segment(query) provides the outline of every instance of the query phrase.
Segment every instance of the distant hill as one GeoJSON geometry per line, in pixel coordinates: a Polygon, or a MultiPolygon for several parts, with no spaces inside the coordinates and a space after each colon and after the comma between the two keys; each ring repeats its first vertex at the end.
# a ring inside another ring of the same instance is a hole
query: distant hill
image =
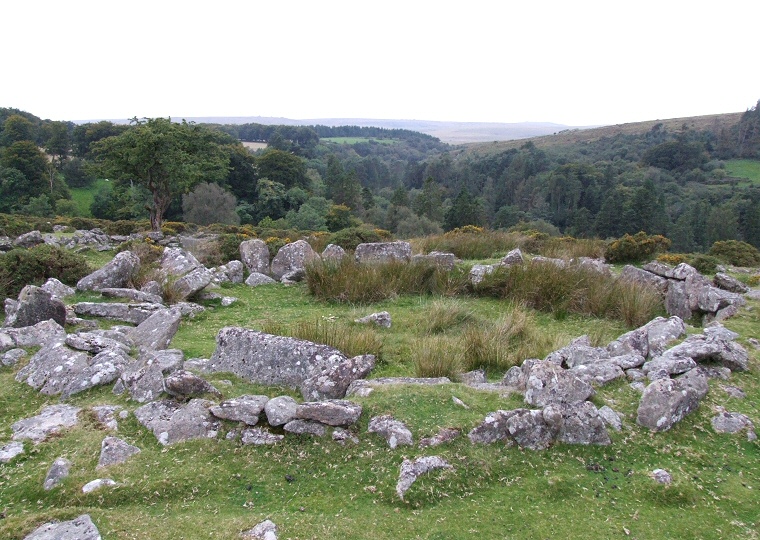
{"type": "MultiPolygon", "coordinates": [[[[349,125],[412,130],[433,136],[445,143],[458,144],[515,140],[553,134],[566,129],[582,129],[577,126],[569,126],[545,122],[500,123],[476,122],[455,122],[439,121],[337,118],[303,119],[298,120],[279,117],[268,117],[255,116],[251,117],[173,117],[178,120],[183,119],[197,123],[234,124],[256,123],[266,125],[310,125],[343,126],[349,125]]],[[[110,120],[115,123],[128,123],[126,119],[110,120]]]]}

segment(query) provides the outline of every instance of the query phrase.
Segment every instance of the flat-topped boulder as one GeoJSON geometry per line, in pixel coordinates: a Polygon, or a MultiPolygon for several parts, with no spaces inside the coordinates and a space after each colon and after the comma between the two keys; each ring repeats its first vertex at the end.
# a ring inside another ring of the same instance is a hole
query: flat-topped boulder
{"type": "Polygon", "coordinates": [[[38,415],[20,420],[12,424],[11,428],[13,432],[13,441],[30,440],[36,444],[43,442],[47,437],[78,424],[78,415],[80,408],[64,404],[58,404],[45,407],[38,415]]]}
{"type": "Polygon", "coordinates": [[[49,522],[42,525],[27,535],[23,540],[101,540],[101,535],[89,515],[85,514],[68,521],[58,522],[49,522]]]}
{"type": "Polygon", "coordinates": [[[364,263],[378,263],[395,261],[404,262],[410,262],[412,254],[411,243],[403,241],[397,241],[393,242],[363,243],[359,244],[355,250],[355,257],[357,262],[364,263]]]}
{"type": "Polygon", "coordinates": [[[159,294],[154,294],[130,288],[102,288],[97,291],[105,297],[112,298],[125,298],[135,302],[155,303],[159,304],[164,302],[162,298],[159,294]]]}
{"type": "Polygon", "coordinates": [[[90,290],[97,290],[103,288],[124,288],[129,286],[132,280],[137,274],[140,268],[140,260],[137,255],[129,251],[124,251],[119,253],[109,262],[100,269],[81,279],[77,284],[77,289],[81,291],[90,290]]]}
{"type": "Polygon", "coordinates": [[[73,309],[76,314],[82,316],[98,317],[121,321],[139,325],[154,313],[159,310],[167,309],[163,304],[145,303],[124,303],[116,302],[112,303],[94,302],[81,302],[73,305],[73,309]]]}

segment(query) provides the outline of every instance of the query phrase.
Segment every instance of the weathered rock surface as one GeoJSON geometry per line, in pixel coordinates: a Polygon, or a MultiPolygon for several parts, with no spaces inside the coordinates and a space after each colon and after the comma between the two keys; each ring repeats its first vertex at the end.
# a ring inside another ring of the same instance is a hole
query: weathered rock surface
{"type": "Polygon", "coordinates": [[[69,521],[45,523],[26,536],[23,540],[101,540],[101,535],[89,515],[85,514],[69,521]]]}
{"type": "Polygon", "coordinates": [[[296,418],[306,420],[316,421],[329,426],[349,426],[357,422],[362,412],[362,406],[347,400],[335,400],[329,400],[310,402],[305,402],[299,405],[296,410],[296,418]]]}
{"type": "Polygon", "coordinates": [[[522,252],[519,248],[515,248],[507,253],[499,263],[503,266],[507,266],[520,265],[524,264],[524,258],[522,252]]]}
{"type": "Polygon", "coordinates": [[[164,305],[160,304],[144,303],[111,303],[82,302],[72,305],[76,315],[85,316],[100,317],[139,325],[141,323],[157,311],[162,309],[166,309],[164,305]]]}
{"type": "Polygon", "coordinates": [[[213,438],[217,436],[221,424],[209,413],[209,408],[214,405],[213,402],[201,399],[193,399],[185,405],[169,400],[155,401],[142,406],[134,411],[135,416],[142,425],[151,430],[162,445],[168,445],[187,440],[201,438],[213,438]]]}
{"type": "Polygon", "coordinates": [[[401,422],[388,415],[374,417],[369,421],[368,432],[373,433],[377,433],[385,439],[391,449],[395,449],[398,445],[413,445],[413,439],[411,431],[401,422]]]}
{"type": "Polygon", "coordinates": [[[567,370],[550,361],[533,363],[526,380],[525,402],[534,406],[544,406],[552,403],[582,401],[587,400],[595,394],[593,387],[580,379],[567,370]]]}
{"type": "Polygon", "coordinates": [[[657,468],[650,473],[651,478],[655,480],[657,483],[664,484],[672,484],[672,477],[670,473],[666,470],[657,468]]]}
{"type": "Polygon", "coordinates": [[[712,336],[701,334],[696,334],[690,336],[681,343],[667,350],[660,358],[672,359],[679,358],[689,358],[698,363],[716,362],[733,371],[746,371],[748,367],[748,355],[746,350],[736,342],[720,338],[720,334],[712,336]]]}
{"type": "Polygon", "coordinates": [[[598,413],[606,425],[618,432],[622,430],[622,419],[618,413],[608,406],[606,405],[598,409],[598,413]]]}
{"type": "Polygon", "coordinates": [[[271,445],[280,442],[284,439],[284,435],[274,434],[268,431],[258,427],[255,427],[247,429],[242,432],[241,441],[243,445],[271,445]]]}
{"type": "Polygon", "coordinates": [[[22,442],[13,441],[0,446],[0,463],[7,463],[19,455],[24,454],[24,446],[22,442]]]}
{"type": "Polygon", "coordinates": [[[264,410],[267,417],[267,422],[272,426],[280,426],[285,424],[296,418],[298,403],[291,396],[279,396],[269,400],[264,406],[264,410]]]}
{"type": "Polygon", "coordinates": [[[374,313],[354,320],[354,322],[362,324],[373,324],[382,327],[387,328],[391,328],[391,315],[386,311],[374,313]]]}
{"type": "Polygon", "coordinates": [[[70,348],[95,354],[108,350],[119,351],[128,355],[130,348],[123,340],[117,340],[107,336],[99,332],[89,332],[85,331],[66,335],[65,344],[70,348]]]}
{"type": "Polygon", "coordinates": [[[389,385],[432,385],[451,384],[451,380],[446,377],[428,378],[394,377],[384,377],[369,380],[363,379],[358,379],[352,382],[346,392],[346,397],[352,396],[363,397],[370,395],[374,388],[389,385]]]}
{"type": "Polygon", "coordinates": [[[355,250],[355,257],[358,262],[363,263],[378,263],[394,261],[406,262],[410,261],[412,253],[410,243],[403,241],[397,241],[393,242],[367,243],[359,244],[355,250]]]}
{"type": "Polygon", "coordinates": [[[72,287],[66,285],[57,279],[51,277],[40,287],[54,297],[61,299],[75,294],[76,290],[72,287]]]}
{"type": "Polygon", "coordinates": [[[164,302],[160,294],[154,294],[130,288],[102,288],[97,290],[105,297],[112,298],[125,298],[137,303],[151,303],[160,304],[164,302]]]}
{"type": "Polygon", "coordinates": [[[543,417],[553,434],[555,441],[571,444],[587,444],[609,445],[611,441],[607,432],[604,421],[593,404],[588,401],[569,403],[565,403],[547,406],[543,412],[543,417]]]}
{"type": "Polygon", "coordinates": [[[401,466],[399,478],[396,488],[396,492],[399,498],[403,500],[405,494],[415,481],[421,476],[434,470],[443,469],[452,469],[453,467],[444,459],[438,456],[425,456],[413,460],[404,459],[401,466]]]}
{"type": "Polygon", "coordinates": [[[454,254],[436,251],[432,251],[426,255],[420,254],[412,256],[411,261],[413,263],[424,263],[432,265],[444,271],[452,271],[454,268],[456,259],[454,254]]]}
{"type": "Polygon", "coordinates": [[[180,369],[173,372],[164,379],[164,390],[170,395],[179,399],[185,399],[193,397],[199,397],[208,394],[220,396],[221,394],[216,388],[204,379],[186,370],[180,369]]]}
{"type": "Polygon", "coordinates": [[[673,316],[669,318],[657,317],[642,327],[622,335],[616,340],[609,344],[607,348],[611,357],[629,354],[636,354],[650,358],[660,355],[670,343],[685,335],[685,324],[680,317],[673,316]]]}
{"type": "Polygon", "coordinates": [[[82,492],[86,494],[96,491],[105,487],[114,487],[119,484],[112,479],[108,478],[101,478],[89,482],[82,487],[82,492]]]}
{"type": "Polygon", "coordinates": [[[549,426],[544,418],[543,411],[538,410],[516,409],[514,414],[510,415],[506,422],[510,436],[518,446],[532,450],[543,450],[549,447],[553,441],[553,434],[549,426]]]}
{"type": "Polygon", "coordinates": [[[418,446],[421,448],[435,447],[452,441],[461,436],[461,432],[459,429],[451,428],[443,428],[435,436],[420,439],[418,446]]]}
{"type": "Polygon", "coordinates": [[[713,284],[719,288],[730,292],[743,294],[748,292],[750,289],[747,285],[725,273],[719,272],[714,275],[713,284]]]}
{"type": "Polygon", "coordinates": [[[38,323],[51,319],[62,326],[66,324],[66,307],[61,301],[42,288],[27,284],[19,293],[18,302],[11,314],[6,313],[6,318],[3,326],[18,328],[32,326],[38,323]]]}
{"type": "MultiPolygon", "coordinates": [[[[120,379],[122,387],[128,391],[132,399],[140,403],[150,402],[158,398],[164,392],[164,375],[171,373],[182,367],[183,355],[181,351],[175,350],[165,350],[146,354],[139,360],[130,364],[124,369],[120,379]]],[[[115,394],[119,392],[118,382],[114,389],[115,394]]]]}
{"type": "Polygon", "coordinates": [[[290,433],[301,435],[309,435],[319,437],[324,437],[326,433],[326,426],[322,423],[310,420],[294,419],[283,426],[283,430],[290,433]]]}
{"type": "Polygon", "coordinates": [[[138,347],[141,351],[150,350],[160,350],[167,349],[172,339],[178,330],[181,319],[181,311],[174,309],[159,309],[133,329],[129,331],[128,335],[138,347]]]}
{"type": "Polygon", "coordinates": [[[707,377],[697,370],[693,370],[675,379],[665,378],[654,381],[643,392],[637,412],[637,423],[654,431],[666,431],[698,407],[708,391],[707,377]]]}
{"type": "Polygon", "coordinates": [[[321,258],[324,260],[340,261],[346,256],[346,252],[341,246],[334,244],[328,244],[325,248],[321,254],[321,258]]]}
{"type": "Polygon", "coordinates": [[[486,275],[491,274],[495,269],[495,265],[475,264],[471,269],[469,273],[469,280],[473,285],[477,285],[482,282],[486,275]]]}
{"type": "Polygon", "coordinates": [[[250,426],[254,426],[258,423],[260,415],[269,400],[268,396],[258,395],[244,395],[236,398],[223,401],[218,405],[212,406],[209,410],[215,417],[236,422],[242,422],[250,426]]]}
{"type": "Polygon", "coordinates": [[[747,434],[747,439],[751,441],[757,439],[754,423],[746,415],[739,413],[723,411],[711,419],[711,424],[714,430],[718,433],[726,433],[731,434],[746,430],[747,434]]]}
{"type": "Polygon", "coordinates": [[[13,366],[17,364],[20,359],[26,356],[26,350],[19,348],[14,348],[16,349],[11,349],[4,353],[0,355],[0,363],[4,366],[13,366]]]}
{"type": "Polygon", "coordinates": [[[61,483],[66,478],[69,476],[71,466],[71,462],[67,458],[58,457],[53,463],[49,469],[43,484],[43,489],[47,491],[52,489],[61,483]]]}
{"type": "Polygon", "coordinates": [[[488,414],[483,422],[468,433],[468,437],[473,444],[491,444],[497,442],[503,442],[509,446],[514,444],[506,422],[520,410],[504,411],[506,410],[499,410],[488,414]]]}
{"type": "Polygon", "coordinates": [[[16,347],[32,347],[50,345],[63,342],[66,337],[66,332],[62,326],[52,320],[48,320],[35,324],[34,326],[17,328],[3,328],[0,332],[0,353],[16,347]]]}
{"type": "Polygon", "coordinates": [[[139,448],[130,444],[123,440],[112,436],[103,439],[101,446],[101,451],[97,467],[98,469],[112,465],[119,464],[124,462],[134,455],[141,452],[139,448]]]}
{"type": "Polygon", "coordinates": [[[355,357],[344,359],[304,380],[300,385],[300,389],[305,400],[339,399],[344,397],[352,383],[367,376],[375,366],[375,357],[371,355],[361,355],[355,357]]]}
{"type": "Polygon", "coordinates": [[[81,279],[77,284],[77,289],[82,291],[89,290],[97,290],[103,288],[124,288],[129,287],[133,278],[137,275],[140,267],[140,261],[138,256],[129,251],[124,251],[119,253],[108,263],[91,274],[81,279]]]}
{"type": "Polygon", "coordinates": [[[298,240],[282,247],[271,261],[271,274],[276,280],[280,280],[283,276],[294,271],[303,270],[310,261],[319,259],[319,256],[305,240],[298,240]]]}
{"type": "Polygon", "coordinates": [[[215,283],[232,283],[237,284],[243,282],[244,266],[242,262],[237,260],[233,260],[212,270],[212,281],[215,283]]]}
{"type": "Polygon", "coordinates": [[[46,439],[49,435],[60,432],[64,429],[77,425],[80,408],[64,404],[46,406],[38,415],[15,422],[11,427],[13,434],[13,441],[30,440],[36,444],[40,443],[46,439]]]}
{"type": "Polygon", "coordinates": [[[252,272],[245,281],[245,284],[251,287],[254,287],[262,285],[275,284],[278,282],[270,277],[262,273],[252,272]]]}
{"type": "Polygon", "coordinates": [[[29,248],[39,244],[45,243],[40,231],[35,230],[23,234],[19,236],[13,241],[13,245],[17,247],[29,248]]]}
{"type": "Polygon", "coordinates": [[[259,239],[245,240],[240,244],[239,249],[242,261],[251,273],[269,274],[270,269],[270,257],[269,250],[265,242],[259,239]]]}
{"type": "Polygon", "coordinates": [[[602,386],[617,379],[623,378],[625,375],[621,367],[611,362],[606,361],[583,365],[578,365],[568,371],[583,381],[594,386],[602,386]]]}
{"type": "Polygon", "coordinates": [[[277,534],[278,530],[276,525],[271,520],[265,520],[251,529],[241,533],[241,537],[246,540],[277,540],[277,534]]]}

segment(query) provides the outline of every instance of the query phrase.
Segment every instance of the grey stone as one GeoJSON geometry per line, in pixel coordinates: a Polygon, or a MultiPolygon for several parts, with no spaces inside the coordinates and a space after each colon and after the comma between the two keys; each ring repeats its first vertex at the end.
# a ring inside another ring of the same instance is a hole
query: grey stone
{"type": "Polygon", "coordinates": [[[169,281],[166,285],[167,288],[171,289],[178,298],[183,300],[202,290],[211,283],[212,275],[210,271],[204,267],[199,267],[183,275],[174,281],[169,281]]]}
{"type": "Polygon", "coordinates": [[[475,264],[471,269],[469,273],[469,280],[473,285],[477,285],[482,282],[486,275],[490,274],[495,270],[495,265],[475,264]]]}
{"type": "Polygon", "coordinates": [[[160,304],[164,302],[160,294],[153,294],[130,288],[102,288],[97,291],[105,297],[114,298],[125,298],[137,303],[151,303],[160,304]]]}
{"type": "Polygon", "coordinates": [[[124,251],[119,253],[108,263],[98,270],[83,278],[77,284],[77,289],[82,291],[89,290],[97,290],[103,288],[121,288],[128,287],[140,269],[140,261],[138,256],[129,251],[124,251]]]}
{"type": "Polygon", "coordinates": [[[593,403],[586,401],[572,403],[550,404],[543,411],[544,420],[553,434],[556,441],[568,444],[584,444],[609,445],[611,442],[603,420],[593,403]]]}
{"type": "Polygon", "coordinates": [[[212,280],[216,283],[223,283],[227,282],[236,284],[243,283],[244,267],[243,262],[236,260],[232,260],[225,264],[218,267],[214,270],[212,270],[212,280]]]}
{"type": "Polygon", "coordinates": [[[365,379],[358,379],[352,382],[346,392],[346,397],[353,396],[362,397],[366,397],[372,393],[373,388],[391,385],[434,385],[451,384],[451,380],[446,377],[428,378],[392,377],[386,377],[367,380],[365,379]]]}
{"type": "Polygon", "coordinates": [[[672,478],[671,474],[667,471],[663,469],[655,469],[650,475],[657,483],[664,484],[672,484],[672,478]]]}
{"type": "Polygon", "coordinates": [[[181,369],[173,372],[164,379],[164,390],[170,395],[182,400],[193,397],[199,397],[209,393],[221,397],[221,393],[213,386],[205,380],[186,370],[181,369]]]}
{"type": "Polygon", "coordinates": [[[44,243],[44,240],[40,231],[35,230],[23,234],[17,237],[13,242],[14,246],[19,247],[28,248],[33,247],[36,245],[44,243]]]}
{"type": "Polygon", "coordinates": [[[182,351],[169,350],[167,351],[157,351],[146,355],[139,360],[127,366],[121,376],[121,382],[123,386],[129,393],[132,399],[140,403],[150,402],[158,398],[164,391],[164,375],[181,368],[182,364],[182,351]]]}
{"type": "Polygon", "coordinates": [[[248,540],[277,540],[277,536],[278,530],[276,525],[270,520],[265,520],[251,529],[241,533],[241,538],[248,540]]]}
{"type": "Polygon", "coordinates": [[[645,373],[640,369],[629,369],[625,371],[627,379],[633,381],[646,381],[647,377],[645,373]]]}
{"type": "Polygon", "coordinates": [[[514,414],[509,417],[506,422],[509,433],[518,446],[532,450],[543,450],[549,447],[553,441],[553,434],[544,417],[543,411],[537,410],[517,409],[514,414]]]}
{"type": "Polygon", "coordinates": [[[220,330],[217,336],[217,347],[209,363],[209,370],[230,372],[251,382],[269,385],[281,385],[297,388],[307,379],[343,362],[346,358],[341,352],[328,346],[294,338],[273,335],[243,328],[225,327],[220,330]]]}
{"type": "Polygon", "coordinates": [[[230,297],[226,296],[222,298],[220,303],[222,307],[228,307],[234,303],[238,300],[236,297],[230,297]]]}
{"type": "Polygon", "coordinates": [[[354,322],[362,324],[373,324],[380,327],[389,328],[391,327],[391,315],[386,311],[374,313],[354,320],[354,322]]]}
{"type": "Polygon", "coordinates": [[[507,266],[520,265],[524,264],[524,258],[522,253],[519,248],[515,248],[507,253],[502,259],[500,263],[503,266],[507,266]]]}
{"type": "Polygon", "coordinates": [[[155,401],[142,406],[134,411],[135,416],[142,425],[151,430],[162,445],[168,445],[187,440],[203,438],[216,438],[221,424],[209,413],[209,408],[214,405],[213,402],[201,399],[192,399],[186,404],[180,404],[169,400],[155,401]]]}
{"type": "Polygon", "coordinates": [[[85,514],[71,520],[62,522],[51,522],[43,524],[25,537],[24,540],[101,540],[101,535],[89,515],[85,514]]]}
{"type": "Polygon", "coordinates": [[[121,418],[126,418],[129,413],[123,410],[121,406],[105,405],[100,406],[93,406],[92,409],[95,414],[98,421],[103,428],[109,430],[114,431],[118,430],[118,423],[114,415],[121,410],[120,415],[125,415],[121,418]]]}
{"type": "Polygon", "coordinates": [[[9,350],[3,354],[0,354],[0,362],[4,366],[13,366],[18,363],[18,361],[26,355],[26,351],[24,349],[16,348],[9,350]]]}
{"type": "Polygon", "coordinates": [[[435,447],[452,441],[461,436],[461,431],[454,428],[443,428],[435,436],[420,439],[418,446],[421,448],[435,447]]]}
{"type": "Polygon", "coordinates": [[[167,349],[172,339],[178,330],[181,319],[181,312],[177,309],[161,309],[156,311],[128,333],[129,337],[138,347],[141,351],[150,350],[160,350],[167,349]]]}
{"type": "Polygon", "coordinates": [[[340,428],[339,427],[334,429],[332,435],[332,439],[339,444],[344,445],[348,442],[355,444],[359,444],[359,439],[353,433],[346,429],[340,428]]]}
{"type": "Polygon", "coordinates": [[[13,328],[6,328],[0,331],[0,340],[1,350],[6,350],[15,347],[31,347],[44,346],[56,343],[62,343],[65,339],[66,333],[63,327],[59,324],[52,320],[46,320],[29,327],[13,328]]]}
{"type": "Polygon", "coordinates": [[[731,397],[737,399],[746,399],[746,394],[741,388],[734,386],[730,385],[726,385],[721,388],[731,397]]]}
{"type": "Polygon", "coordinates": [[[260,285],[275,284],[277,283],[277,281],[266,275],[262,273],[252,272],[245,281],[245,284],[251,287],[255,287],[260,285]]]}
{"type": "Polygon", "coordinates": [[[103,468],[112,465],[124,463],[132,456],[142,451],[139,448],[130,444],[123,440],[116,437],[109,436],[103,439],[101,446],[101,451],[98,463],[95,469],[103,468]]]}
{"type": "Polygon", "coordinates": [[[582,365],[578,365],[569,370],[569,372],[585,382],[597,386],[603,386],[617,379],[623,378],[625,375],[621,367],[611,362],[606,361],[582,365]]]}
{"type": "Polygon", "coordinates": [[[512,390],[519,392],[525,392],[525,376],[522,369],[517,366],[512,366],[505,374],[501,382],[502,385],[512,390]]]}
{"type": "Polygon", "coordinates": [[[280,426],[285,424],[296,418],[296,413],[298,404],[295,399],[289,396],[279,396],[269,400],[264,406],[264,410],[267,417],[267,422],[272,426],[280,426]]]}
{"type": "Polygon", "coordinates": [[[331,426],[349,426],[357,422],[362,412],[362,407],[359,405],[350,401],[334,399],[336,400],[329,400],[310,402],[305,402],[299,405],[296,410],[296,418],[306,420],[313,420],[331,426]]]}
{"type": "Polygon", "coordinates": [[[475,370],[461,374],[458,379],[460,383],[467,385],[480,384],[487,383],[486,373],[484,369],[475,370]]]}
{"type": "Polygon", "coordinates": [[[326,426],[323,424],[312,420],[294,419],[283,426],[284,431],[295,434],[304,435],[309,435],[319,437],[325,436],[326,432],[326,426]]]}
{"type": "Polygon", "coordinates": [[[209,410],[215,417],[226,420],[237,422],[242,422],[250,426],[254,426],[258,423],[260,415],[269,400],[268,396],[258,395],[245,395],[235,398],[223,401],[218,405],[212,406],[209,410]]]}
{"type": "Polygon", "coordinates": [[[15,441],[26,440],[30,440],[36,444],[43,442],[47,437],[63,430],[77,425],[80,408],[64,404],[46,406],[38,415],[15,422],[11,427],[13,434],[12,439],[15,441]]]}
{"type": "Polygon", "coordinates": [[[688,357],[699,363],[710,362],[719,363],[733,371],[746,371],[748,367],[748,353],[741,345],[733,341],[727,341],[718,337],[712,337],[700,334],[690,336],[681,343],[668,350],[663,356],[671,356],[688,357]]]}
{"type": "Polygon", "coordinates": [[[59,456],[53,463],[49,469],[43,484],[43,489],[47,491],[52,489],[61,483],[66,478],[69,476],[71,466],[71,462],[67,459],[59,456]]]}
{"type": "Polygon", "coordinates": [[[665,431],[669,429],[691,412],[697,409],[701,401],[708,392],[707,378],[695,369],[676,379],[658,379],[651,383],[643,392],[637,412],[637,423],[654,431],[665,431]]]}
{"type": "Polygon", "coordinates": [[[77,315],[84,316],[100,317],[139,325],[141,323],[157,311],[162,309],[166,309],[164,305],[160,304],[144,303],[109,303],[81,302],[73,305],[74,310],[77,315]]]}
{"type": "Polygon", "coordinates": [[[395,449],[398,445],[413,445],[413,438],[411,433],[407,427],[401,422],[388,415],[374,417],[370,420],[368,428],[368,433],[377,433],[385,439],[391,449],[395,449]]]}
{"type": "Polygon", "coordinates": [[[300,268],[284,273],[280,279],[281,283],[289,285],[301,282],[306,278],[306,273],[304,268],[300,268]]]}
{"type": "Polygon", "coordinates": [[[86,494],[99,490],[105,487],[114,487],[118,485],[113,479],[107,478],[101,478],[89,482],[82,487],[82,492],[86,494]]]}
{"type": "Polygon", "coordinates": [[[582,365],[595,363],[609,359],[609,353],[606,348],[596,347],[591,346],[589,341],[588,336],[582,336],[574,340],[567,346],[551,353],[544,360],[549,361],[561,366],[571,368],[582,365]]]}
{"type": "Polygon", "coordinates": [[[438,469],[454,469],[445,459],[438,456],[426,456],[417,458],[414,460],[404,459],[401,466],[400,473],[396,488],[396,493],[402,501],[405,494],[415,481],[422,475],[438,469]]]}
{"type": "Polygon", "coordinates": [[[66,309],[63,303],[42,288],[31,285],[26,285],[19,294],[17,303],[14,310],[11,315],[7,315],[3,326],[18,328],[32,326],[40,322],[51,319],[63,326],[66,322],[66,309]]]}
{"type": "Polygon", "coordinates": [[[739,413],[723,411],[711,419],[711,424],[714,430],[718,433],[726,433],[731,434],[746,430],[748,440],[752,441],[757,439],[753,422],[746,415],[739,413]]]}
{"type": "Polygon", "coordinates": [[[173,304],[171,308],[177,310],[181,313],[182,317],[186,317],[192,320],[196,315],[205,311],[205,308],[199,304],[192,302],[178,302],[173,304]]]}
{"type": "Polygon", "coordinates": [[[278,434],[274,434],[261,428],[255,427],[243,430],[241,438],[242,445],[270,445],[275,444],[283,440],[285,436],[278,434]]]}
{"type": "Polygon", "coordinates": [[[105,336],[99,333],[87,332],[79,332],[75,334],[70,334],[66,336],[65,344],[69,347],[77,350],[89,352],[93,354],[97,354],[104,351],[109,350],[119,351],[128,355],[130,348],[122,342],[105,336]]]}
{"type": "Polygon", "coordinates": [[[403,241],[395,241],[393,242],[365,243],[359,244],[355,250],[355,256],[357,262],[364,263],[381,263],[394,261],[407,262],[411,260],[411,243],[403,241]]]}
{"type": "Polygon", "coordinates": [[[509,446],[515,444],[508,429],[507,422],[510,418],[524,409],[518,409],[509,411],[498,410],[487,415],[482,423],[475,427],[468,433],[468,437],[473,444],[491,444],[497,442],[503,442],[509,446]]]}
{"type": "Polygon", "coordinates": [[[163,252],[160,261],[160,267],[166,274],[170,274],[176,276],[182,276],[191,272],[197,269],[204,267],[191,252],[180,248],[174,248],[166,247],[163,252]]]}
{"type": "Polygon", "coordinates": [[[375,366],[375,357],[371,355],[362,355],[350,358],[343,359],[306,379],[299,385],[304,400],[339,399],[345,397],[349,387],[354,381],[365,378],[375,366]]]}
{"type": "Polygon", "coordinates": [[[340,246],[335,244],[328,244],[321,254],[321,258],[326,261],[329,260],[335,261],[339,261],[343,259],[346,255],[346,251],[340,246]]]}
{"type": "Polygon", "coordinates": [[[607,362],[615,365],[624,370],[628,370],[638,368],[644,364],[646,360],[644,356],[637,354],[626,354],[618,356],[614,356],[608,359],[607,362]]]}
{"type": "Polygon", "coordinates": [[[747,285],[725,273],[719,272],[714,275],[713,281],[714,285],[719,288],[730,292],[743,294],[748,292],[750,289],[747,285]]]}
{"type": "Polygon", "coordinates": [[[318,260],[319,256],[305,240],[299,240],[281,247],[271,263],[271,274],[276,280],[280,280],[283,276],[293,271],[305,268],[306,264],[314,260],[318,260]]]}
{"type": "Polygon", "coordinates": [[[636,391],[640,393],[644,392],[646,388],[646,384],[644,382],[640,381],[636,381],[629,384],[629,387],[636,391]]]}
{"type": "Polygon", "coordinates": [[[141,292],[156,296],[157,297],[161,297],[163,292],[160,283],[154,280],[152,280],[145,283],[140,289],[141,292]]]}
{"type": "Polygon", "coordinates": [[[703,333],[710,338],[726,341],[733,341],[739,338],[739,334],[728,329],[719,322],[713,322],[703,328],[703,333]]]}
{"type": "Polygon", "coordinates": [[[598,413],[606,425],[618,432],[622,430],[622,420],[620,415],[609,406],[605,405],[598,409],[598,413]]]}
{"type": "Polygon", "coordinates": [[[24,453],[24,446],[22,442],[13,441],[0,446],[0,463],[8,463],[16,457],[24,453]]]}
{"type": "Polygon", "coordinates": [[[40,287],[52,296],[61,299],[73,295],[76,291],[73,287],[67,286],[57,279],[51,277],[40,287]]]}
{"type": "Polygon", "coordinates": [[[444,271],[452,271],[454,268],[456,259],[454,253],[450,253],[435,251],[433,251],[425,255],[420,254],[412,256],[411,261],[413,263],[424,263],[435,267],[444,271]]]}
{"type": "Polygon", "coordinates": [[[640,284],[651,288],[663,296],[668,292],[668,280],[665,278],[642,269],[640,269],[630,265],[626,265],[621,272],[620,279],[640,284]]]}
{"type": "Polygon", "coordinates": [[[572,261],[584,270],[597,273],[606,276],[612,276],[611,265],[605,263],[604,259],[598,259],[586,257],[582,257],[572,261]]]}
{"type": "Polygon", "coordinates": [[[648,375],[651,373],[656,373],[663,370],[668,375],[677,375],[694,369],[697,365],[693,359],[687,356],[681,356],[674,354],[669,354],[658,357],[645,363],[642,367],[642,371],[648,375]]]}
{"type": "Polygon", "coordinates": [[[593,387],[568,371],[553,363],[544,361],[535,363],[530,370],[526,380],[525,402],[534,406],[544,406],[551,403],[581,401],[588,399],[595,394],[593,387]]]}
{"type": "Polygon", "coordinates": [[[270,269],[270,256],[268,247],[265,242],[259,239],[245,240],[240,244],[239,249],[242,261],[251,273],[269,274],[270,269]]]}

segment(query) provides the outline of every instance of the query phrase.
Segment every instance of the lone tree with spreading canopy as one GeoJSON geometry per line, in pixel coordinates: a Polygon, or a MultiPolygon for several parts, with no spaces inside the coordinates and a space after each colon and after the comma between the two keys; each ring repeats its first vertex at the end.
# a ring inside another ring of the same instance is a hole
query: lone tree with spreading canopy
{"type": "Polygon", "coordinates": [[[122,184],[132,183],[145,187],[152,195],[151,204],[147,205],[152,229],[156,231],[161,229],[164,214],[176,196],[190,192],[200,181],[217,182],[225,180],[228,170],[228,158],[220,146],[226,142],[224,135],[195,124],[186,122],[176,123],[167,118],[141,119],[134,118],[129,129],[118,135],[106,138],[96,143],[96,154],[105,174],[122,184]]]}

